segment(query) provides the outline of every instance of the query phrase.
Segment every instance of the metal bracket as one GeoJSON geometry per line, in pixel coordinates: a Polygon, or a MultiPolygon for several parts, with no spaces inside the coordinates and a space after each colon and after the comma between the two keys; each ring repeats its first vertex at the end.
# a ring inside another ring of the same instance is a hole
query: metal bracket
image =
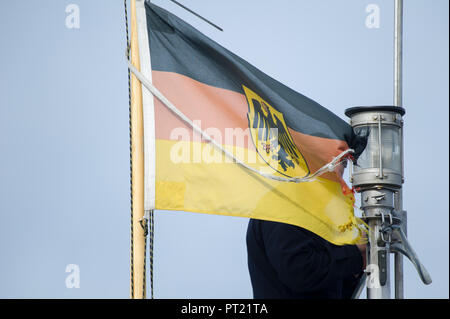
{"type": "Polygon", "coordinates": [[[395,242],[390,245],[390,252],[395,252],[400,253],[407,257],[412,263],[415,267],[423,283],[427,285],[431,284],[432,280],[430,275],[424,266],[420,261],[417,255],[409,243],[407,239],[405,234],[400,225],[393,225],[391,226],[394,231],[399,237],[401,241],[399,242],[395,242]]]}
{"type": "MultiPolygon", "coordinates": [[[[400,211],[393,210],[392,213],[394,220],[398,223],[394,223],[399,225],[403,231],[406,236],[407,234],[407,214],[406,210],[400,211]]],[[[399,234],[397,231],[393,231],[392,236],[393,243],[394,242],[401,242],[401,239],[399,234]]]]}
{"type": "Polygon", "coordinates": [[[385,286],[387,281],[387,270],[388,272],[387,265],[387,255],[389,252],[390,251],[383,250],[379,250],[378,253],[378,258],[379,276],[380,284],[381,286],[385,286]]]}

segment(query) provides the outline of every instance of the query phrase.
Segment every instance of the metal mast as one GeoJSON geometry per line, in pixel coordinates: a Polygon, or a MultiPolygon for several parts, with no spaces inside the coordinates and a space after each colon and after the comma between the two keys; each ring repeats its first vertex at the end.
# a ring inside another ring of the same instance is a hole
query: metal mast
{"type": "Polygon", "coordinates": [[[402,58],[403,0],[395,0],[394,53],[394,106],[365,106],[353,107],[346,110],[345,114],[350,117],[350,122],[356,134],[368,137],[366,148],[359,158],[358,163],[352,170],[351,182],[361,194],[361,204],[362,214],[369,227],[367,254],[367,299],[391,299],[390,270],[390,254],[394,253],[395,278],[394,276],[395,298],[400,299],[404,298],[403,279],[403,262],[402,255],[406,256],[414,265],[420,277],[425,284],[430,284],[432,280],[430,275],[420,261],[406,237],[406,213],[403,209],[402,198],[402,185],[404,181],[403,126],[403,117],[405,110],[402,106],[402,58]]]}
{"type": "MultiPolygon", "coordinates": [[[[394,11],[395,18],[394,19],[394,106],[403,107],[402,73],[403,63],[403,0],[395,0],[394,11]]],[[[403,265],[403,256],[397,252],[394,255],[395,289],[395,299],[404,299],[403,265]]],[[[394,209],[400,216],[399,216],[403,221],[402,225],[405,233],[407,235],[406,226],[406,211],[403,211],[403,194],[402,189],[399,189],[394,198],[394,209]]],[[[402,170],[404,166],[404,159],[402,153],[402,170]]]]}

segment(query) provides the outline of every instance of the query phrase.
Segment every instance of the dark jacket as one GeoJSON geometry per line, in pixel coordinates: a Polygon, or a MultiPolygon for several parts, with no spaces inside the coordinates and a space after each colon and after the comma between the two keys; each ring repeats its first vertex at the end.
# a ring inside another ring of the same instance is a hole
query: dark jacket
{"type": "Polygon", "coordinates": [[[353,245],[337,246],[330,243],[315,234],[297,226],[274,222],[251,219],[248,226],[247,239],[248,264],[253,290],[254,298],[331,298],[335,299],[350,298],[362,273],[363,263],[362,255],[357,247],[353,245]]]}

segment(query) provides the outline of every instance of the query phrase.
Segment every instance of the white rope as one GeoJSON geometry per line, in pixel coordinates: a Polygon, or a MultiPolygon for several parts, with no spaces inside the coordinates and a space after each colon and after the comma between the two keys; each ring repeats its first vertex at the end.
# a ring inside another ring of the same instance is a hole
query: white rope
{"type": "Polygon", "coordinates": [[[353,149],[348,149],[342,152],[330,162],[319,169],[313,174],[302,177],[294,177],[288,178],[267,174],[248,165],[238,159],[231,153],[226,150],[212,138],[199,127],[197,126],[162,94],[140,71],[136,69],[129,59],[127,59],[129,69],[152,94],[157,98],[169,109],[173,112],[196,132],[202,136],[203,138],[238,164],[247,169],[266,178],[278,181],[299,183],[304,182],[310,182],[315,180],[315,178],[327,172],[333,172],[336,167],[341,164],[341,160],[346,154],[355,152],[353,149]]]}

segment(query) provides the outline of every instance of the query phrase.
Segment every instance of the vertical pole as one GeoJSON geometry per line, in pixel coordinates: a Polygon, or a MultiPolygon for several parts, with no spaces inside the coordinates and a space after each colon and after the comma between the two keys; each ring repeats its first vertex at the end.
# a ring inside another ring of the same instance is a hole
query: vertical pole
{"type": "MultiPolygon", "coordinates": [[[[145,259],[146,237],[144,229],[141,223],[144,219],[144,144],[142,92],[142,87],[140,82],[133,73],[131,76],[131,94],[130,117],[130,133],[131,171],[132,230],[131,235],[131,268],[130,297],[136,299],[142,299],[146,297],[145,278],[145,259]]],[[[140,71],[140,66],[137,28],[136,7],[135,0],[131,0],[130,6],[131,12],[131,28],[130,55],[131,63],[140,71]]]]}
{"type": "MultiPolygon", "coordinates": [[[[403,107],[402,73],[403,43],[403,0],[395,0],[394,11],[395,11],[394,28],[394,106],[403,107]]],[[[403,256],[399,253],[395,253],[394,260],[395,286],[395,299],[404,299],[403,267],[403,256]]],[[[401,188],[395,196],[394,206],[395,210],[401,215],[403,219],[407,219],[403,212],[403,193],[401,188]]],[[[402,151],[402,176],[403,174],[404,160],[402,151]]],[[[402,146],[403,144],[403,132],[402,134],[402,146]]]]}
{"type": "Polygon", "coordinates": [[[395,4],[394,9],[395,13],[394,26],[395,24],[394,35],[394,105],[402,108],[402,72],[403,40],[402,34],[403,32],[403,0],[395,0],[395,4]]]}

